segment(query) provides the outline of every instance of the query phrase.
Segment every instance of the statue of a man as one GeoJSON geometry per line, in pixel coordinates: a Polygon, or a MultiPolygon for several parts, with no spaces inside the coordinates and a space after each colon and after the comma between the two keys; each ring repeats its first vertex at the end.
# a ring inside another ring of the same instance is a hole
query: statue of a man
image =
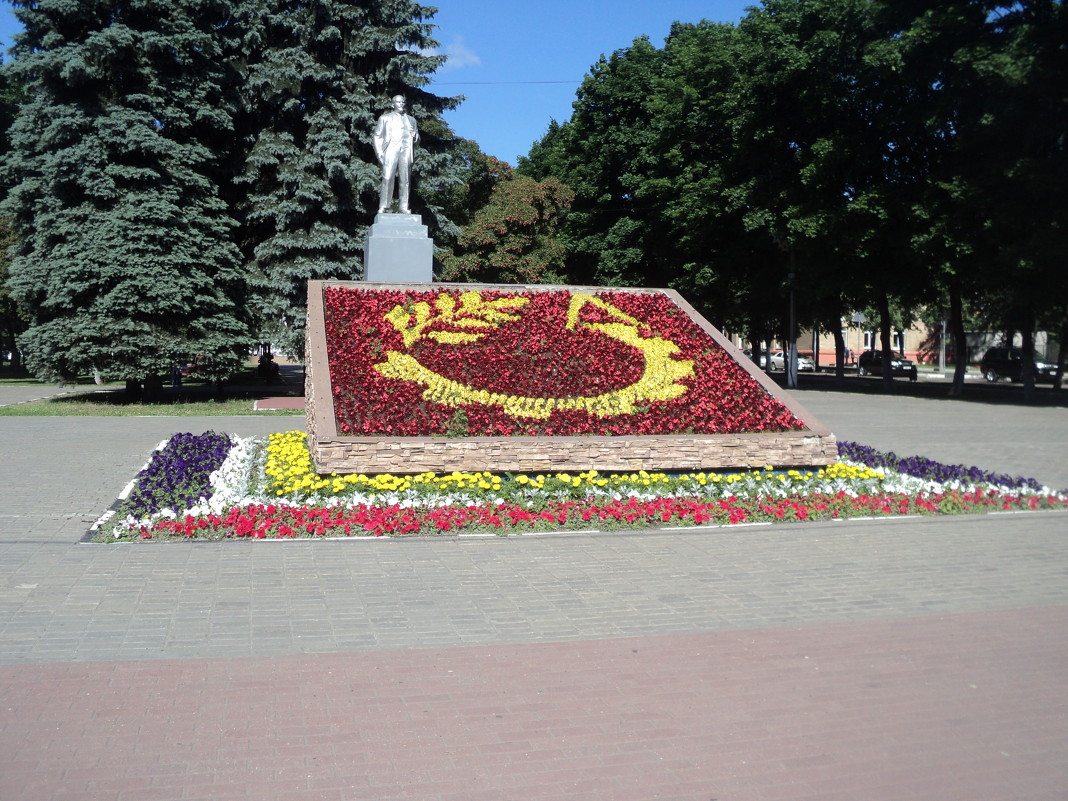
{"type": "Polygon", "coordinates": [[[414,146],[420,139],[415,119],[406,113],[406,99],[400,95],[392,97],[393,110],[385,113],[378,120],[372,137],[376,155],[383,168],[380,196],[379,213],[386,213],[392,202],[395,182],[399,183],[399,211],[403,214],[409,214],[409,200],[411,169],[414,158],[414,146]]]}

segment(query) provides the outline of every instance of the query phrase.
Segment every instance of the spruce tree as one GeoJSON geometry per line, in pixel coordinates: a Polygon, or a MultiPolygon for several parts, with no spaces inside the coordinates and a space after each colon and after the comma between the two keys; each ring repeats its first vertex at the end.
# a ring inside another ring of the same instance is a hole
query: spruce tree
{"type": "MultiPolygon", "coordinates": [[[[7,286],[11,258],[10,249],[17,241],[17,237],[7,218],[0,217],[0,367],[6,359],[13,370],[21,370],[21,358],[16,337],[26,328],[26,324],[7,286]]],[[[6,154],[10,148],[9,129],[24,98],[20,87],[6,69],[0,67],[0,153],[6,154]]],[[[0,173],[0,197],[6,195],[8,188],[0,173]]]]}
{"type": "Polygon", "coordinates": [[[119,0],[67,3],[13,0],[25,32],[17,38],[10,69],[29,96],[11,130],[12,148],[6,163],[13,186],[0,212],[10,216],[21,238],[10,269],[12,294],[33,316],[21,342],[28,367],[41,378],[68,379],[86,373],[153,386],[177,363],[200,354],[212,378],[223,379],[239,367],[249,344],[240,253],[233,240],[234,221],[218,191],[220,144],[233,138],[226,68],[219,46],[219,33],[230,21],[228,3],[191,0],[119,0]]]}
{"type": "Polygon", "coordinates": [[[234,205],[241,221],[240,243],[248,263],[266,336],[288,353],[303,353],[307,280],[312,279],[353,279],[361,276],[363,240],[377,208],[381,172],[370,141],[377,116],[388,109],[391,95],[405,94],[409,112],[420,122],[421,134],[414,170],[413,209],[434,227],[448,226],[439,209],[427,203],[455,168],[443,126],[436,124],[441,111],[459,101],[435,96],[422,88],[445,57],[426,54],[435,46],[427,21],[435,10],[407,0],[244,0],[236,16],[236,64],[240,64],[246,103],[237,128],[248,149],[236,180],[234,205]]]}

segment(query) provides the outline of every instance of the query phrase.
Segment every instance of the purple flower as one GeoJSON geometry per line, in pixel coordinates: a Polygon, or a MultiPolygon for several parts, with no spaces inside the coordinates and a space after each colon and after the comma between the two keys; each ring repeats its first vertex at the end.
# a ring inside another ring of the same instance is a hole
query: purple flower
{"type": "Polygon", "coordinates": [[[989,472],[976,467],[967,467],[963,465],[945,465],[920,456],[899,457],[893,452],[880,452],[870,447],[851,442],[844,441],[838,443],[839,458],[877,468],[884,468],[922,479],[940,482],[959,481],[972,484],[986,483],[1013,488],[1040,491],[1043,485],[1035,479],[989,472]]]}
{"type": "Polygon", "coordinates": [[[209,476],[225,461],[232,444],[226,435],[213,432],[207,432],[201,435],[185,433],[174,434],[161,450],[155,452],[149,463],[136,477],[132,491],[116,512],[121,517],[132,515],[137,518],[145,517],[166,508],[180,510],[191,506],[210,493],[209,476]]]}

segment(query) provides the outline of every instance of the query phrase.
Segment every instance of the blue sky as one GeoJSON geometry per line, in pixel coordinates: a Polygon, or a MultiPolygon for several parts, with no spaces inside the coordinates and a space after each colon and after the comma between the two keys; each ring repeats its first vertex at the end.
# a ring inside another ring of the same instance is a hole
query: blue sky
{"type": "Polygon", "coordinates": [[[433,92],[444,95],[465,95],[466,102],[445,117],[457,135],[476,141],[484,152],[514,164],[518,155],[527,155],[532,143],[543,136],[552,118],[561,123],[569,118],[578,85],[599,57],[629,46],[636,37],[646,34],[654,45],[661,47],[673,21],[697,22],[702,19],[736,23],[757,0],[458,0],[437,0],[436,37],[451,60],[434,75],[433,92]]]}
{"type": "MultiPolygon", "coordinates": [[[[551,119],[562,122],[569,118],[578,84],[600,56],[628,46],[638,36],[647,35],[655,46],[661,46],[673,21],[696,22],[702,19],[736,23],[757,0],[438,0],[430,3],[439,9],[432,21],[436,26],[435,36],[450,61],[435,74],[431,90],[440,95],[465,95],[466,102],[445,117],[457,135],[477,141],[483,151],[514,164],[545,133],[551,119]]],[[[6,50],[18,25],[8,0],[0,0],[0,42],[6,50]]]]}

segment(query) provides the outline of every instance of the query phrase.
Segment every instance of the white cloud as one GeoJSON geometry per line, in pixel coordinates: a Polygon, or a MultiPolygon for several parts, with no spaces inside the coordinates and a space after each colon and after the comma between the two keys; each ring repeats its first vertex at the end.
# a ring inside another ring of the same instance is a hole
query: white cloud
{"type": "Polygon", "coordinates": [[[476,66],[481,65],[481,60],[477,53],[470,49],[465,45],[462,37],[454,37],[450,43],[445,47],[445,53],[449,58],[441,70],[455,70],[470,66],[476,66]]]}

